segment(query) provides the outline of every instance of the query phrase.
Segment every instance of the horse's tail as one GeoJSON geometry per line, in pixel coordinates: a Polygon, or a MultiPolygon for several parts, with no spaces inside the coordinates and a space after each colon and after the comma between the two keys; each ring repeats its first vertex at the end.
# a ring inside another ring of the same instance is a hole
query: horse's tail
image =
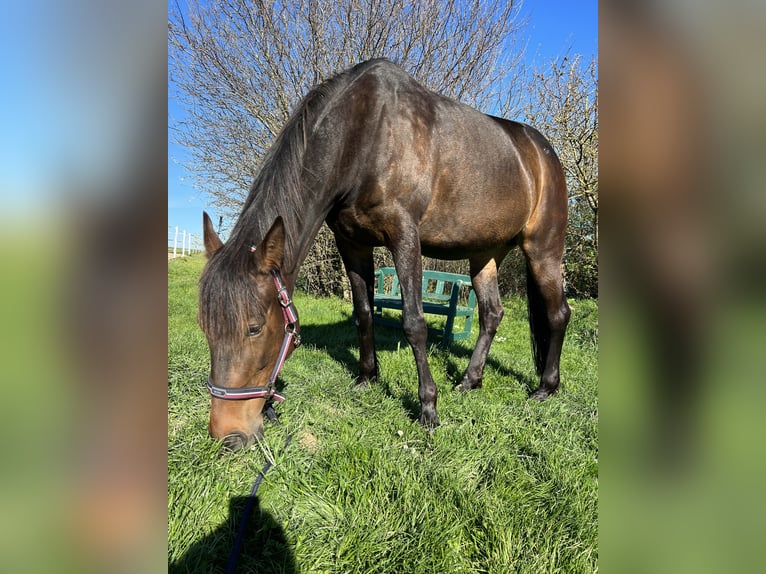
{"type": "Polygon", "coordinates": [[[550,329],[545,302],[541,292],[540,287],[531,270],[527,261],[526,270],[526,279],[528,310],[528,316],[530,328],[532,351],[537,374],[541,375],[544,369],[550,344],[550,329]]]}

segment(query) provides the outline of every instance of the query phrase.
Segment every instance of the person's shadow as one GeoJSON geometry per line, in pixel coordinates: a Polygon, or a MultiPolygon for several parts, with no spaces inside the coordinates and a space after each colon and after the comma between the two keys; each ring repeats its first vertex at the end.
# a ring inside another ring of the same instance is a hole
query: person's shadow
{"type": "MultiPolygon", "coordinates": [[[[253,574],[297,574],[298,571],[292,551],[281,525],[266,511],[260,508],[259,502],[256,496],[250,515],[234,572],[253,574]]],[[[239,496],[230,500],[228,518],[215,531],[193,544],[185,554],[178,560],[169,564],[169,573],[185,574],[192,573],[218,574],[226,572],[249,497],[239,496]]]]}

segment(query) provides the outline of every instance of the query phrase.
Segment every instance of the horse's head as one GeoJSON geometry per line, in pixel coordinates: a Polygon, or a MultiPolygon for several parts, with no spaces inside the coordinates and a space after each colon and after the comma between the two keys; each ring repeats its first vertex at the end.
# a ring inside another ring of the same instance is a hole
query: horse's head
{"type": "Polygon", "coordinates": [[[208,216],[204,214],[203,223],[205,248],[209,259],[200,279],[199,323],[207,339],[211,355],[211,370],[208,386],[212,396],[209,431],[212,438],[223,439],[225,447],[235,450],[245,447],[263,432],[262,412],[267,398],[275,394],[274,383],[281,364],[297,341],[297,317],[285,289],[280,293],[281,281],[279,273],[283,260],[285,233],[282,219],[278,218],[259,245],[224,246],[215,232],[208,216]]]}

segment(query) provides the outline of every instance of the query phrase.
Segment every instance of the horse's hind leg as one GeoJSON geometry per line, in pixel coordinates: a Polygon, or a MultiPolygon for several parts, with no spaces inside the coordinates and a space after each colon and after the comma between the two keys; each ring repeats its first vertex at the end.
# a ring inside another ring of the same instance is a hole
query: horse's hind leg
{"type": "Polygon", "coordinates": [[[489,350],[504,314],[497,281],[497,270],[500,263],[506,254],[508,250],[496,256],[470,259],[470,271],[474,290],[476,294],[479,313],[480,332],[472,356],[459,388],[462,391],[481,388],[483,373],[489,350]]]}
{"type": "Polygon", "coordinates": [[[570,315],[570,310],[564,295],[560,248],[545,249],[531,241],[521,245],[527,260],[527,291],[530,325],[534,358],[537,372],[540,376],[540,384],[530,397],[541,402],[557,391],[560,383],[559,364],[566,329],[570,315]]]}
{"type": "Polygon", "coordinates": [[[343,241],[336,236],[336,243],[344,263],[351,286],[355,320],[359,336],[360,348],[359,376],[357,383],[362,385],[377,380],[378,376],[378,363],[375,348],[372,311],[374,292],[374,270],[373,251],[371,247],[357,246],[343,241]]]}

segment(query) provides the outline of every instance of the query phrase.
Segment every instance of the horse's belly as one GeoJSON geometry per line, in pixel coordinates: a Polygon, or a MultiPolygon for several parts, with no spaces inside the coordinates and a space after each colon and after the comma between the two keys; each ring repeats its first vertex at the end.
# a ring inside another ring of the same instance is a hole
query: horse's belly
{"type": "Polygon", "coordinates": [[[529,216],[529,206],[524,195],[496,197],[491,200],[465,194],[459,201],[431,203],[421,220],[419,231],[423,253],[429,256],[444,259],[459,259],[500,247],[514,245],[516,238],[523,228],[529,216]]]}
{"type": "Polygon", "coordinates": [[[423,255],[441,259],[463,259],[475,254],[493,250],[499,247],[514,245],[517,236],[522,229],[516,225],[510,225],[506,218],[480,216],[472,217],[466,213],[465,217],[451,217],[443,221],[429,220],[420,226],[420,238],[423,255]]]}

